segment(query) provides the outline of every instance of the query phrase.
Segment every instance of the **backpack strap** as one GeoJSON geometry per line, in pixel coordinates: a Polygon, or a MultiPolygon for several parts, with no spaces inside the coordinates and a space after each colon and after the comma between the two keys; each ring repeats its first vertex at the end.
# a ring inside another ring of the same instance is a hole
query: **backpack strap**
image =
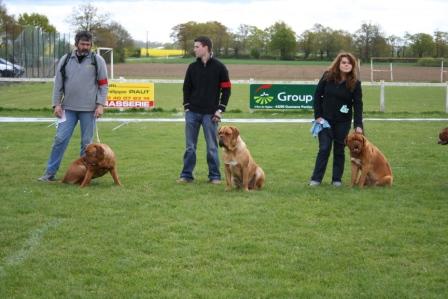
{"type": "Polygon", "coordinates": [[[70,52],[68,53],[67,53],[62,66],[60,70],[62,78],[62,84],[61,91],[64,92],[65,90],[66,71],[66,65],[67,65],[69,60],[71,57],[71,52],[70,52]]]}
{"type": "Polygon", "coordinates": [[[96,84],[98,84],[98,79],[99,81],[98,75],[99,77],[98,72],[98,66],[96,54],[93,51],[92,54],[92,64],[93,64],[95,68],[95,72],[96,84]]]}

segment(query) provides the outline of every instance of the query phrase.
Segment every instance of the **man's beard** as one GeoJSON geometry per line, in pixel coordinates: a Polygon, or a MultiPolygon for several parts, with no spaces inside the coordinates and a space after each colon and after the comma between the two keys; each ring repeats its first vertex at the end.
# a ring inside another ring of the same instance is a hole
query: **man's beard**
{"type": "Polygon", "coordinates": [[[82,50],[77,50],[77,55],[80,56],[88,56],[90,52],[89,50],[84,50],[80,51],[82,50]]]}

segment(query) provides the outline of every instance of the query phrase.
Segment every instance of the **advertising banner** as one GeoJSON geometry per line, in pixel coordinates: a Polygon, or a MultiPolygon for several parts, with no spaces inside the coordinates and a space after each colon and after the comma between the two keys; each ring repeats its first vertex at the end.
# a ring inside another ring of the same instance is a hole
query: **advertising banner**
{"type": "Polygon", "coordinates": [[[108,95],[105,107],[110,108],[128,109],[133,108],[138,108],[149,109],[154,108],[154,83],[129,83],[131,82],[123,83],[118,82],[116,83],[110,83],[109,88],[108,95]]]}
{"type": "Polygon", "coordinates": [[[250,84],[250,109],[312,109],[314,102],[314,94],[316,85],[312,84],[303,84],[299,85],[287,84],[250,84]]]}

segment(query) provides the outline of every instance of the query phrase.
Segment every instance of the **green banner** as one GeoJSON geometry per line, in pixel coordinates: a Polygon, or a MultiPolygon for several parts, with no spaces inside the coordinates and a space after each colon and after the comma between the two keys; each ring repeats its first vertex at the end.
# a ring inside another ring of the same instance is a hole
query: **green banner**
{"type": "Polygon", "coordinates": [[[293,85],[291,84],[250,84],[250,109],[312,109],[314,102],[314,96],[316,85],[312,84],[293,85]]]}

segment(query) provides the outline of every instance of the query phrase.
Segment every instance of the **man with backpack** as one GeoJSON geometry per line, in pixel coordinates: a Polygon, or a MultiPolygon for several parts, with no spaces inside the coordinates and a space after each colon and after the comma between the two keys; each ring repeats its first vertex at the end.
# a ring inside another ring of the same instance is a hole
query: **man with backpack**
{"type": "Polygon", "coordinates": [[[64,154],[78,121],[80,122],[81,136],[81,145],[80,156],[84,155],[84,151],[87,145],[93,142],[93,136],[97,118],[101,117],[104,111],[103,106],[107,98],[108,89],[107,70],[105,61],[102,57],[91,52],[92,46],[92,34],[86,31],[81,31],[76,34],[75,39],[75,49],[61,58],[57,67],[54,85],[52,102],[55,116],[57,117],[57,130],[51,152],[44,175],[39,178],[40,181],[48,182],[56,180],[55,175],[58,170],[64,154]]]}

